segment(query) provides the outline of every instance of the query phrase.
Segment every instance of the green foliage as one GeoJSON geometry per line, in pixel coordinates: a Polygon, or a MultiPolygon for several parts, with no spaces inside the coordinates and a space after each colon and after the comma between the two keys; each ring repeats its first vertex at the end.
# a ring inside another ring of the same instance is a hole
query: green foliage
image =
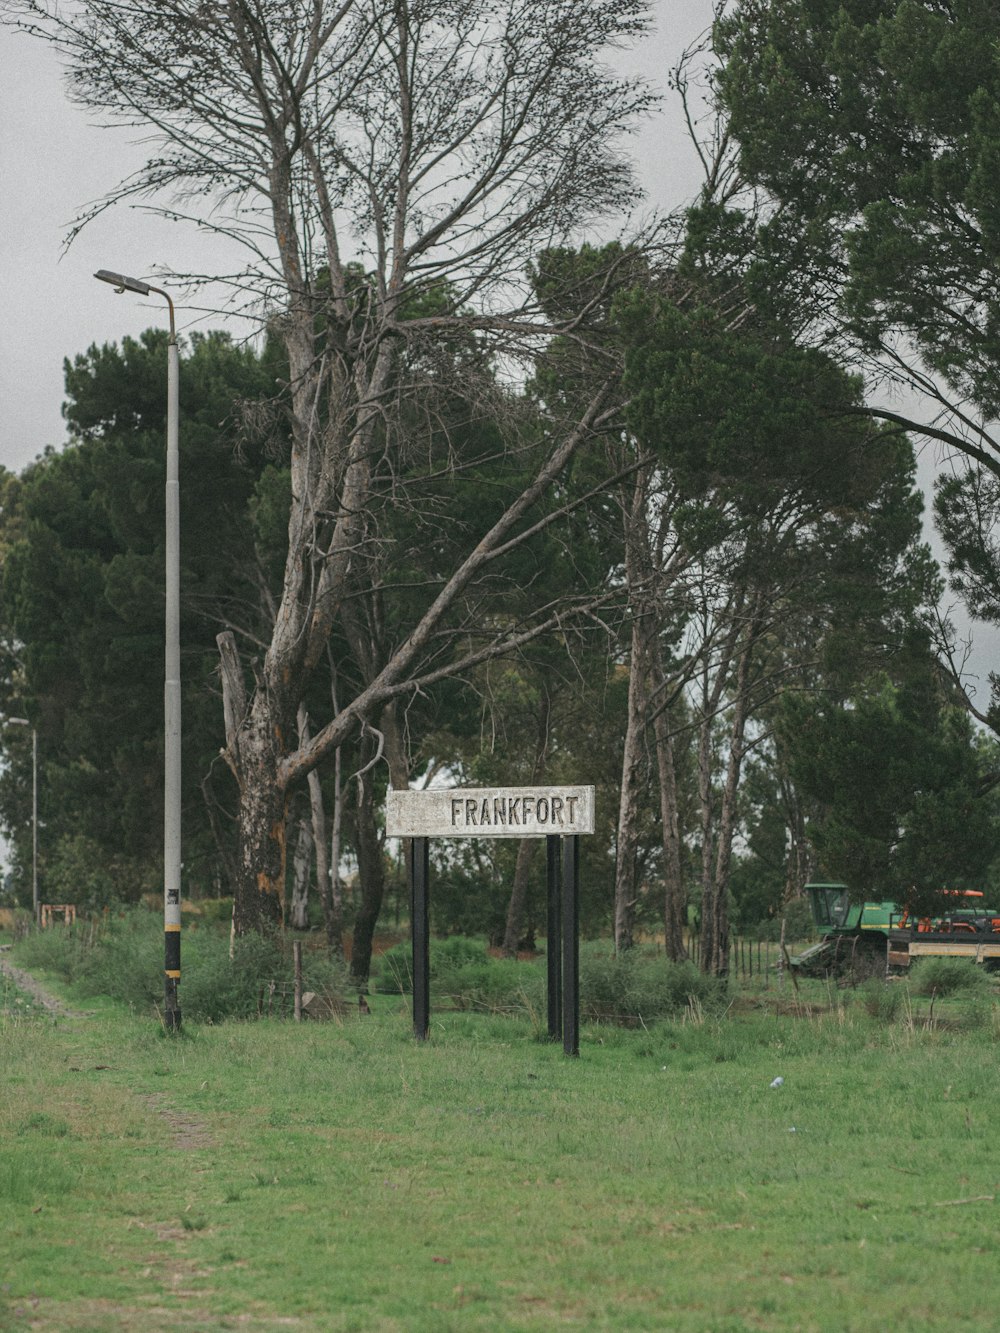
{"type": "Polygon", "coordinates": [[[939,957],[920,959],[911,966],[910,972],[912,988],[917,995],[928,997],[934,996],[945,997],[958,995],[969,996],[992,994],[993,988],[990,976],[983,967],[971,963],[966,959],[939,957]]]}
{"type": "Polygon", "coordinates": [[[505,913],[514,863],[511,846],[468,840],[461,844],[434,848],[435,860],[433,871],[433,918],[435,930],[458,937],[485,934],[490,941],[498,943],[502,939],[505,913]]]}
{"type": "Polygon", "coordinates": [[[947,567],[951,585],[961,597],[974,619],[1000,624],[1000,543],[998,539],[1000,508],[1000,478],[975,466],[963,469],[955,468],[938,478],[935,484],[934,512],[937,527],[948,552],[947,567]]]}
{"type": "MultiPolygon", "coordinates": [[[[158,331],[116,346],[93,347],[66,366],[70,443],[62,453],[50,452],[7,486],[0,535],[4,549],[0,618],[18,657],[5,662],[4,711],[29,717],[38,729],[41,880],[59,886],[59,900],[89,904],[136,898],[157,878],[162,836],[163,517],[166,337],[158,331]]],[[[216,676],[218,615],[239,600],[241,622],[256,603],[251,507],[265,446],[243,434],[239,453],[234,418],[241,400],[270,398],[276,386],[272,357],[234,346],[225,335],[193,336],[181,361],[180,467],[183,479],[182,620],[186,874],[207,888],[217,874],[216,849],[200,786],[223,741],[216,676]]],[[[0,823],[16,833],[20,866],[31,862],[23,831],[30,828],[31,756],[22,736],[8,738],[11,763],[0,779],[0,823]]]]}
{"type": "Polygon", "coordinates": [[[824,874],[848,883],[855,898],[884,898],[906,903],[920,913],[941,911],[941,889],[980,888],[995,855],[999,813],[985,774],[989,760],[974,736],[968,715],[942,698],[928,667],[918,663],[897,685],[882,677],[871,681],[849,701],[801,696],[784,700],[780,724],[791,754],[791,767],[797,781],[821,806],[823,814],[811,831],[824,874]]]}
{"type": "Polygon", "coordinates": [[[807,898],[800,896],[785,904],[783,911],[785,922],[786,939],[799,941],[809,939],[815,932],[815,926],[807,898]]]}
{"type": "Polygon", "coordinates": [[[906,991],[904,986],[897,983],[887,983],[884,976],[867,978],[859,989],[861,1001],[867,1014],[880,1023],[889,1024],[895,1022],[903,1011],[906,998],[906,991]]]}
{"type": "Polygon", "coordinates": [[[126,902],[136,902],[141,895],[157,888],[155,867],[149,867],[141,879],[142,868],[127,858],[109,856],[105,849],[86,834],[66,834],[51,841],[45,863],[45,890],[48,901],[74,904],[85,914],[99,913],[103,908],[126,902]]]}
{"type": "Polygon", "coordinates": [[[781,939],[783,925],[786,944],[798,943],[814,938],[816,930],[808,900],[801,896],[782,903],[784,882],[751,859],[736,862],[731,882],[734,900],[731,918],[734,934],[747,940],[775,942],[781,939]],[[758,881],[752,872],[760,872],[764,882],[758,881]]]}
{"type": "MultiPolygon", "coordinates": [[[[695,496],[722,482],[739,488],[740,506],[751,512],[765,511],[779,495],[802,495],[831,507],[865,503],[880,470],[899,466],[899,443],[887,439],[875,450],[867,427],[846,418],[858,400],[859,385],[821,350],[799,346],[775,329],[730,329],[724,314],[709,305],[687,309],[635,290],[616,304],[616,314],[628,346],[626,385],[631,390],[630,419],[639,437],[657,449],[695,496]]],[[[718,541],[719,532],[703,534],[708,540],[718,541]]]]}
{"type": "Polygon", "coordinates": [[[692,962],[670,963],[662,957],[646,956],[639,950],[633,949],[617,956],[604,954],[592,949],[582,953],[580,963],[580,991],[582,1012],[590,1021],[632,1025],[644,1024],[682,1015],[691,1010],[698,1012],[718,1012],[726,1004],[726,984],[723,979],[705,976],[692,962]]]}
{"type": "Polygon", "coordinates": [[[434,983],[434,995],[446,1004],[450,1003],[458,1007],[490,1012],[529,1014],[541,1025],[544,1021],[546,988],[544,970],[539,964],[529,965],[509,959],[487,958],[479,961],[473,961],[442,971],[434,983]]]}
{"type": "MultiPolygon", "coordinates": [[[[86,995],[111,997],[145,1014],[163,1003],[163,921],[154,913],[138,908],[109,919],[98,931],[83,923],[73,927],[32,932],[18,948],[19,963],[50,972],[86,995]]],[[[289,995],[293,982],[292,960],[278,938],[253,935],[236,941],[231,959],[229,932],[200,926],[187,928],[183,933],[180,998],[183,1017],[195,1023],[255,1018],[267,1002],[267,989],[272,981],[289,995]]],[[[304,989],[334,996],[341,994],[345,982],[341,972],[322,957],[306,952],[303,961],[304,989]]]]}
{"type": "MultiPolygon", "coordinates": [[[[995,536],[1000,508],[1000,457],[991,425],[1000,412],[1000,301],[996,280],[1000,219],[996,183],[1000,158],[1000,11],[993,0],[947,4],[932,0],[768,0],[738,0],[716,24],[714,46],[721,63],[713,78],[728,131],[739,146],[739,171],[760,192],[759,219],[708,207],[697,218],[700,249],[733,247],[755,306],[822,340],[835,339],[892,366],[925,403],[912,411],[915,433],[929,420],[967,465],[938,482],[935,509],[955,590],[965,599],[973,617],[996,621],[1000,613],[1000,563],[995,536]],[[909,348],[915,348],[923,365],[909,370],[909,348]]],[[[1000,707],[994,698],[990,725],[1000,726],[1000,707]]]]}
{"type": "Polygon", "coordinates": [[[996,115],[1000,82],[994,51],[1000,32],[1000,17],[992,0],[945,6],[929,0],[854,0],[847,4],[818,4],[811,0],[776,0],[763,6],[745,0],[716,26],[716,45],[724,63],[718,85],[748,178],[763,185],[783,206],[771,228],[806,245],[817,287],[825,280],[841,286],[844,311],[872,339],[903,327],[931,366],[993,417],[999,400],[995,368],[1000,358],[1000,306],[992,279],[999,226],[994,184],[1000,147],[1000,124],[996,115]]]}
{"type": "Polygon", "coordinates": [[[898,647],[917,614],[937,597],[940,583],[928,551],[920,545],[922,499],[916,488],[912,446],[900,433],[874,427],[861,411],[860,384],[823,351],[798,344],[785,328],[759,319],[733,330],[723,309],[711,303],[681,307],[667,299],[636,290],[615,305],[625,343],[630,422],[640,441],[668,465],[682,495],[672,519],[678,536],[692,554],[718,563],[728,585],[765,590],[770,615],[782,617],[782,649],[790,659],[805,654],[814,670],[857,675],[860,648],[874,656],[898,647]]]}
{"type": "MultiPolygon", "coordinates": [[[[210,1022],[254,1018],[268,1009],[270,983],[274,983],[282,994],[277,1012],[287,1015],[291,1012],[290,1000],[294,979],[290,950],[273,938],[250,934],[233,942],[233,955],[230,959],[228,934],[199,930],[188,932],[185,944],[181,999],[183,1013],[193,1021],[210,1022]]],[[[328,961],[324,955],[303,951],[303,989],[335,999],[343,995],[347,981],[342,969],[328,961]]]]}
{"type": "MultiPolygon", "coordinates": [[[[671,964],[662,958],[633,950],[618,956],[608,954],[606,944],[593,944],[582,949],[580,964],[580,1013],[590,1021],[635,1025],[684,1014],[692,1005],[707,1012],[717,1011],[726,1001],[725,983],[705,976],[690,962],[671,964]]],[[[457,938],[431,942],[431,997],[446,998],[464,1007],[538,1014],[545,1012],[545,960],[528,963],[490,958],[484,943],[457,938]]],[[[402,943],[381,956],[378,989],[390,993],[411,992],[411,945],[402,943]]]]}
{"type": "MultiPolygon", "coordinates": [[[[432,939],[430,943],[430,977],[433,984],[444,983],[464,967],[482,965],[491,961],[485,941],[455,935],[444,939],[432,939]]],[[[375,977],[377,988],[384,993],[410,993],[412,989],[412,944],[404,940],[381,954],[378,959],[378,967],[375,977]]]]}

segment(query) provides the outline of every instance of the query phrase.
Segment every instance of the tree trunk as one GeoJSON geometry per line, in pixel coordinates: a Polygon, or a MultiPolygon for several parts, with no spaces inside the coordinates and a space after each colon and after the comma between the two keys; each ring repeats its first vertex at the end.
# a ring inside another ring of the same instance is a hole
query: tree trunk
{"type": "Polygon", "coordinates": [[[711,952],[706,942],[717,937],[715,918],[717,899],[712,881],[714,837],[714,803],[712,785],[712,712],[706,709],[699,731],[698,762],[698,781],[700,812],[701,858],[701,905],[699,929],[699,945],[701,970],[712,975],[711,952]]]}
{"type": "Polygon", "coordinates": [[[658,622],[651,601],[652,583],[648,509],[649,469],[636,471],[629,499],[623,495],[625,566],[632,622],[626,728],[623,752],[621,785],[617,829],[614,898],[614,941],[616,954],[633,947],[635,909],[638,899],[637,867],[639,824],[643,792],[645,737],[648,715],[646,638],[657,632],[658,622]]]}
{"type": "Polygon", "coordinates": [[[284,915],[284,888],[286,868],[286,794],[278,778],[273,753],[269,746],[261,746],[257,754],[245,734],[242,745],[244,758],[243,781],[239,804],[239,889],[234,899],[234,931],[237,936],[282,928],[284,915]]]}
{"type": "Polygon", "coordinates": [[[644,786],[644,740],[646,724],[646,698],[642,631],[638,617],[634,612],[626,725],[617,831],[614,900],[614,936],[615,952],[620,953],[633,947],[635,908],[638,900],[637,863],[640,813],[644,786]]]}
{"type": "Polygon", "coordinates": [[[674,751],[666,713],[661,708],[654,719],[654,733],[659,783],[663,858],[665,949],[667,957],[674,962],[682,961],[688,956],[683,935],[687,920],[687,895],[683,881],[677,787],[674,751]]]}
{"type": "Polygon", "coordinates": [[[508,909],[502,947],[503,955],[508,958],[516,958],[520,939],[522,935],[530,870],[534,851],[537,844],[534,839],[522,839],[518,846],[511,894],[508,909]]]}
{"type": "MultiPolygon", "coordinates": [[[[316,863],[316,878],[319,891],[329,953],[332,958],[343,960],[343,936],[342,903],[338,885],[332,882],[330,868],[331,856],[339,863],[340,777],[341,753],[339,746],[335,753],[334,805],[334,832],[328,854],[327,825],[320,777],[316,769],[311,769],[307,777],[313,846],[316,863]]],[[[304,706],[300,705],[298,713],[298,726],[300,743],[307,744],[310,738],[309,720],[304,706]]]]}
{"type": "Polygon", "coordinates": [[[373,767],[367,767],[373,757],[373,742],[370,734],[366,734],[361,753],[364,771],[359,774],[355,824],[356,839],[355,848],[359,866],[360,900],[354,925],[350,974],[352,983],[361,991],[367,991],[369,978],[374,936],[383,900],[385,881],[383,847],[375,816],[375,773],[373,767]]]}
{"type": "Polygon", "coordinates": [[[806,820],[801,802],[787,777],[782,777],[780,787],[790,840],[786,863],[786,874],[782,902],[786,903],[795,899],[812,877],[814,869],[814,854],[806,829],[806,820]]]}
{"type": "Polygon", "coordinates": [[[702,667],[701,712],[698,752],[698,787],[701,812],[701,912],[699,949],[701,970],[710,975],[718,975],[728,964],[728,918],[725,899],[720,893],[715,878],[717,859],[715,855],[715,794],[713,788],[713,725],[719,711],[743,623],[744,590],[740,590],[727,608],[730,626],[713,664],[705,660],[702,667]],[[719,952],[719,941],[724,941],[721,962],[719,952]],[[710,681],[713,668],[715,679],[710,681]]]}
{"type": "Polygon", "coordinates": [[[302,801],[295,800],[296,812],[294,822],[296,830],[295,845],[292,860],[292,894],[290,910],[290,921],[293,929],[301,931],[308,929],[308,904],[310,873],[312,862],[313,838],[310,812],[302,801]]]}
{"type": "Polygon", "coordinates": [[[383,900],[385,878],[382,845],[374,817],[374,782],[370,772],[359,778],[359,793],[356,817],[356,851],[359,865],[360,901],[355,920],[350,974],[352,983],[361,991],[367,992],[375,932],[383,900]]]}
{"type": "Polygon", "coordinates": [[[738,661],[725,783],[722,793],[715,858],[703,897],[703,970],[713,975],[724,976],[728,974],[729,943],[728,890],[733,840],[735,832],[739,783],[745,749],[745,735],[749,701],[749,678],[757,631],[757,611],[749,619],[738,661]],[[706,934],[705,917],[710,917],[710,928],[706,934]]]}
{"type": "Polygon", "coordinates": [[[234,937],[279,928],[283,925],[286,852],[287,789],[280,771],[284,729],[274,707],[260,689],[255,693],[252,704],[248,703],[242,667],[233,634],[228,630],[217,636],[227,745],[224,755],[239,784],[238,835],[232,928],[234,937]]]}
{"type": "Polygon", "coordinates": [[[328,941],[332,954],[343,959],[344,910],[343,903],[343,884],[339,872],[341,856],[344,803],[344,789],[342,779],[342,752],[338,746],[335,756],[334,805],[330,844],[330,914],[326,924],[328,941]]]}
{"type": "MultiPolygon", "coordinates": [[[[513,881],[506,918],[502,949],[505,957],[516,958],[519,942],[523,934],[529,875],[535,844],[533,840],[522,840],[518,848],[513,881]]],[[[539,783],[545,770],[549,747],[551,723],[551,699],[547,690],[543,689],[539,712],[535,754],[532,767],[532,784],[539,783]]]]}
{"type": "Polygon", "coordinates": [[[219,896],[223,894],[234,894],[237,875],[235,851],[232,837],[227,835],[227,830],[222,826],[221,808],[213,789],[214,764],[201,781],[201,789],[216,851],[218,865],[221,870],[221,875],[217,873],[213,877],[219,896]]]}

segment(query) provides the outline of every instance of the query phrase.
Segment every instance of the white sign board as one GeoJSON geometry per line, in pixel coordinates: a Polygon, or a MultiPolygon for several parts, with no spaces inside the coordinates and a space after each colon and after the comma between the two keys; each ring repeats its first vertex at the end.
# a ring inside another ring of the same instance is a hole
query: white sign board
{"type": "Polygon", "coordinates": [[[522,788],[477,788],[388,791],[385,832],[391,837],[440,837],[533,838],[554,835],[568,836],[594,833],[594,788],[590,786],[558,787],[539,786],[522,788]]]}

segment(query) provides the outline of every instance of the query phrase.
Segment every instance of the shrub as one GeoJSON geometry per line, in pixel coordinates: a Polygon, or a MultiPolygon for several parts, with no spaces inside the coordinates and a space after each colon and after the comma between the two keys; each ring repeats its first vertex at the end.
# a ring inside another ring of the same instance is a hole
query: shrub
{"type": "Polygon", "coordinates": [[[870,1017],[884,1023],[891,1023],[897,1019],[903,1007],[905,996],[905,991],[901,984],[888,983],[883,979],[871,977],[860,986],[859,993],[863,1006],[870,1017]]]}
{"type": "Polygon", "coordinates": [[[960,993],[976,993],[983,994],[992,990],[992,984],[983,967],[961,958],[940,957],[921,959],[911,967],[910,974],[915,993],[922,996],[948,996],[960,993]]]}
{"type": "Polygon", "coordinates": [[[546,984],[544,968],[535,964],[525,963],[510,959],[488,958],[480,962],[471,962],[445,973],[436,984],[437,994],[441,997],[447,996],[460,1007],[510,1012],[528,1011],[536,1014],[544,1008],[546,984]]]}
{"type": "Polygon", "coordinates": [[[83,955],[83,928],[79,925],[72,927],[56,927],[45,930],[32,930],[17,946],[16,955],[17,961],[28,967],[49,971],[67,983],[75,982],[79,977],[83,955]]]}
{"type": "Polygon", "coordinates": [[[395,945],[378,956],[375,973],[372,979],[377,990],[384,993],[407,994],[412,992],[412,975],[411,966],[412,952],[411,945],[404,941],[395,945]]]}
{"type": "MultiPolygon", "coordinates": [[[[90,995],[105,995],[144,1011],[163,1003],[163,919],[144,908],[137,908],[111,920],[97,933],[88,925],[34,932],[19,948],[17,957],[24,965],[45,968],[90,995]]],[[[290,993],[294,982],[292,961],[277,937],[249,936],[235,942],[234,957],[230,958],[229,933],[202,925],[185,930],[182,945],[182,975],[179,993],[182,1014],[193,1021],[210,1022],[255,1017],[259,1011],[262,990],[273,981],[284,992],[290,993]]],[[[303,989],[339,996],[344,988],[343,971],[323,957],[306,953],[303,962],[303,989]]]]}
{"type": "MultiPolygon", "coordinates": [[[[461,936],[456,936],[441,940],[431,940],[429,952],[430,975],[432,983],[447,989],[454,984],[454,975],[465,967],[485,965],[491,961],[486,944],[482,941],[461,936]]],[[[384,993],[410,993],[412,989],[412,944],[403,940],[379,956],[377,973],[375,979],[376,989],[384,993]]]]}
{"type": "MultiPolygon", "coordinates": [[[[583,949],[580,962],[580,1015],[590,1021],[633,1025],[681,1014],[694,1006],[705,1012],[719,1009],[725,1001],[726,982],[705,976],[690,962],[671,964],[662,957],[635,950],[616,957],[608,953],[606,943],[583,949]]],[[[545,1007],[546,971],[544,960],[532,963],[492,958],[483,942],[456,937],[430,943],[430,971],[433,996],[439,999],[446,997],[463,1007],[539,1013],[545,1007]]],[[[384,992],[408,993],[412,990],[411,945],[403,942],[380,956],[377,989],[384,992]]]]}
{"type": "Polygon", "coordinates": [[[716,1010],[725,1002],[726,984],[723,980],[705,976],[689,961],[674,963],[633,950],[618,956],[590,954],[582,955],[580,977],[581,1009],[584,1016],[594,1021],[632,1024],[657,1020],[683,1013],[694,1005],[703,1010],[716,1010]]]}
{"type": "MultiPolygon", "coordinates": [[[[223,933],[199,929],[185,951],[181,990],[182,1012],[194,1020],[208,1022],[254,1018],[267,1006],[269,989],[272,981],[286,1000],[277,1012],[291,1014],[291,997],[294,987],[294,969],[290,951],[278,937],[251,935],[235,940],[231,958],[228,929],[223,933]]],[[[345,970],[322,955],[303,950],[303,989],[334,998],[341,997],[346,988],[345,970]]]]}

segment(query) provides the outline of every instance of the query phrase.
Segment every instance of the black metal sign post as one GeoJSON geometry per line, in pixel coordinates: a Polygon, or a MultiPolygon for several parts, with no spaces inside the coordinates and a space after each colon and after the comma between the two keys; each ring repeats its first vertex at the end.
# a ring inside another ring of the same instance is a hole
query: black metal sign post
{"type": "Polygon", "coordinates": [[[389,792],[385,827],[388,836],[407,839],[412,941],[413,1027],[416,1039],[425,1041],[429,1034],[430,999],[429,972],[429,840],[431,836],[456,837],[546,838],[547,850],[547,1013],[549,1037],[562,1040],[566,1055],[579,1055],[579,835],[594,833],[593,787],[539,787],[389,792]]]}
{"type": "Polygon", "coordinates": [[[579,836],[563,838],[562,913],[562,1030],[564,1054],[572,1056],[579,1056],[579,836]]]}
{"type": "Polygon", "coordinates": [[[561,837],[549,835],[546,839],[547,865],[547,925],[546,942],[548,1034],[551,1040],[558,1040],[562,1035],[562,927],[561,900],[561,837]]]}
{"type": "Polygon", "coordinates": [[[410,841],[409,871],[411,907],[413,1024],[415,1038],[426,1041],[429,1033],[430,1000],[429,985],[429,838],[417,837],[410,841]]]}

